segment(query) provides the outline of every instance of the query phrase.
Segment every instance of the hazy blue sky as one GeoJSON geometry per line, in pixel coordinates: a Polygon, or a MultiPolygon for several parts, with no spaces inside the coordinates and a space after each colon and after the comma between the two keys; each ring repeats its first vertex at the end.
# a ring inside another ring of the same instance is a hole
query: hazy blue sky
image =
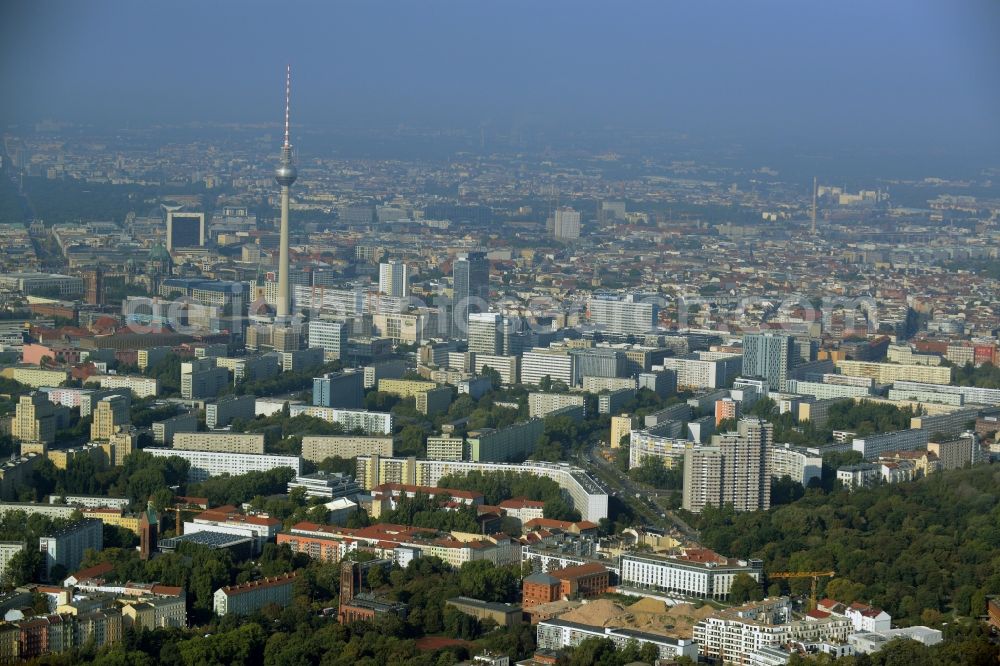
{"type": "Polygon", "coordinates": [[[956,153],[1000,148],[1000,3],[995,0],[774,0],[619,2],[271,2],[202,0],[161,2],[5,0],[0,8],[0,114],[4,122],[50,118],[136,124],[196,120],[273,121],[281,116],[284,63],[293,64],[294,119],[304,123],[466,125],[542,124],[567,127],[612,125],[672,129],[698,135],[761,141],[802,141],[819,135],[835,141],[872,141],[890,148],[916,143],[956,153]]]}

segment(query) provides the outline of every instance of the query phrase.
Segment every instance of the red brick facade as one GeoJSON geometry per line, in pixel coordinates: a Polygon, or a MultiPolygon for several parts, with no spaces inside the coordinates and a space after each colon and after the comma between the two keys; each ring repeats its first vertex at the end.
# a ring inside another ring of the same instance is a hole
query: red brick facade
{"type": "Polygon", "coordinates": [[[534,574],[525,578],[522,585],[522,606],[527,608],[565,598],[569,599],[590,598],[596,597],[607,592],[610,586],[610,575],[608,569],[602,565],[594,563],[575,566],[543,573],[534,574]]]}

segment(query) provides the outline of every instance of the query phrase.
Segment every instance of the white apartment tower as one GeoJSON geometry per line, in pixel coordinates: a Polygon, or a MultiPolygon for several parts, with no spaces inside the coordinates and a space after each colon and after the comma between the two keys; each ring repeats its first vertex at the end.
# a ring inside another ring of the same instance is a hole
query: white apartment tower
{"type": "Polygon", "coordinates": [[[580,236],[580,223],[581,217],[579,212],[567,207],[560,207],[554,211],[554,221],[553,234],[556,239],[578,239],[580,236]]]}
{"type": "Polygon", "coordinates": [[[768,451],[773,443],[773,424],[754,418],[744,418],[739,422],[737,431],[713,436],[711,446],[690,448],[685,453],[683,508],[697,514],[707,506],[720,506],[731,504],[736,511],[766,510],[770,505],[770,478],[768,462],[768,451]]]}
{"type": "Polygon", "coordinates": [[[379,263],[379,291],[387,296],[404,298],[408,296],[408,268],[406,264],[397,260],[391,260],[388,262],[379,263]]]}

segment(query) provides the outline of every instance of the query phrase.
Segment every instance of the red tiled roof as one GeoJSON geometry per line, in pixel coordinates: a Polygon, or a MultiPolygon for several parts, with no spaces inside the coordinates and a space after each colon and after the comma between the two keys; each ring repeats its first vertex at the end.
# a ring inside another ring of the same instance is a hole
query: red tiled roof
{"type": "Polygon", "coordinates": [[[521,541],[532,543],[541,541],[554,535],[546,529],[539,529],[527,533],[521,537],[521,541]]]}
{"type": "Polygon", "coordinates": [[[919,450],[913,450],[911,451],[894,451],[889,455],[902,459],[918,460],[923,457],[929,455],[927,451],[919,450]]]}
{"type": "Polygon", "coordinates": [[[263,525],[269,526],[280,525],[281,521],[277,519],[268,517],[267,518],[256,516],[234,516],[233,519],[250,524],[263,525]]]}
{"type": "Polygon", "coordinates": [[[726,558],[707,548],[690,548],[683,551],[683,559],[693,562],[704,563],[711,562],[722,563],[726,562],[726,558]]]}
{"type": "Polygon", "coordinates": [[[78,581],[85,580],[97,577],[114,570],[114,565],[108,562],[105,562],[88,568],[80,570],[71,575],[78,581]]]}
{"type": "Polygon", "coordinates": [[[537,508],[544,508],[544,502],[531,500],[521,497],[502,501],[499,505],[500,507],[508,509],[537,508]]]}
{"type": "Polygon", "coordinates": [[[109,507],[84,507],[80,512],[84,514],[96,514],[100,515],[104,514],[116,516],[122,516],[122,510],[109,507]]]}
{"type": "Polygon", "coordinates": [[[472,500],[483,498],[483,494],[478,492],[465,490],[406,484],[385,483],[372,488],[374,492],[391,492],[393,491],[411,493],[418,493],[430,496],[441,495],[449,495],[455,498],[461,498],[472,500]]]}
{"type": "Polygon", "coordinates": [[[566,530],[575,527],[579,530],[584,530],[595,529],[599,526],[597,524],[589,521],[581,521],[575,522],[543,518],[536,518],[525,523],[525,527],[530,528],[538,527],[551,528],[566,530]]]}
{"type": "Polygon", "coordinates": [[[603,565],[595,563],[590,563],[548,571],[553,576],[560,579],[567,580],[595,574],[607,573],[608,569],[603,565]]]}
{"type": "Polygon", "coordinates": [[[882,609],[858,602],[855,602],[850,605],[850,609],[857,611],[863,616],[875,618],[882,613],[882,609]]]}
{"type": "Polygon", "coordinates": [[[286,575],[252,581],[236,585],[222,587],[221,590],[228,596],[244,593],[254,589],[259,589],[265,587],[270,587],[287,584],[297,577],[297,571],[286,575]]]}

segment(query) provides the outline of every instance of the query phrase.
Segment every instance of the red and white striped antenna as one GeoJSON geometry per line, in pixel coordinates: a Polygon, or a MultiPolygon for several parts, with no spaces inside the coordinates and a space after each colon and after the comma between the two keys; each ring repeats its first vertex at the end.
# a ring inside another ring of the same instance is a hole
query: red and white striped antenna
{"type": "Polygon", "coordinates": [[[284,140],[284,147],[290,147],[290,63],[287,67],[286,76],[286,94],[285,117],[284,140]]]}

